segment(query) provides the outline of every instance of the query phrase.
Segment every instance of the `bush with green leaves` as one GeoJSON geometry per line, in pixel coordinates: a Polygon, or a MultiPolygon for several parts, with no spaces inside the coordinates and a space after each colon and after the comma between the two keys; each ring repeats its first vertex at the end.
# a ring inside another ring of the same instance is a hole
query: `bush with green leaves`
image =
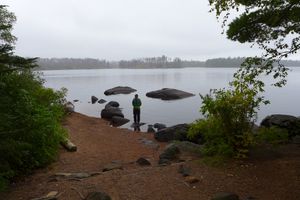
{"type": "Polygon", "coordinates": [[[4,180],[8,180],[13,177],[22,173],[26,173],[35,168],[44,166],[50,162],[55,158],[59,144],[67,134],[61,125],[61,121],[64,115],[63,103],[64,99],[65,91],[55,91],[51,89],[43,87],[42,82],[31,72],[27,70],[23,71],[16,71],[0,76],[0,165],[0,182],[4,180]]]}
{"type": "Polygon", "coordinates": [[[12,26],[16,18],[13,14],[6,9],[6,6],[0,5],[0,14],[1,18],[0,23],[0,191],[3,190],[9,181],[16,176],[27,173],[36,168],[44,166],[55,159],[58,150],[58,146],[61,141],[65,139],[66,133],[61,124],[64,114],[64,107],[66,90],[56,91],[43,87],[43,82],[36,73],[32,72],[32,68],[36,67],[35,59],[21,57],[14,55],[13,48],[13,44],[16,38],[11,34],[12,26]]]}
{"type": "Polygon", "coordinates": [[[257,118],[257,112],[261,104],[269,104],[260,93],[263,92],[264,83],[245,74],[241,77],[238,73],[234,75],[234,79],[230,84],[230,88],[216,89],[210,90],[210,93],[206,95],[201,95],[202,103],[201,111],[205,118],[206,119],[199,120],[192,124],[188,135],[190,139],[194,139],[200,135],[204,135],[205,143],[204,154],[211,156],[220,155],[230,157],[244,157],[247,153],[250,146],[256,143],[252,131],[253,126],[257,118]]]}
{"type": "Polygon", "coordinates": [[[261,127],[256,135],[257,143],[262,144],[271,144],[275,146],[278,145],[287,143],[289,140],[289,135],[288,130],[276,127],[275,128],[274,126],[269,128],[265,127],[261,127]]]}

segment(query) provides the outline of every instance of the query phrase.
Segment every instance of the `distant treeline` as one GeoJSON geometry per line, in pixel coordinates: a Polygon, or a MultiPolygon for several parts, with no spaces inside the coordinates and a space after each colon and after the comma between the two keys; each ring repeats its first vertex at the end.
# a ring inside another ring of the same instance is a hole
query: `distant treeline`
{"type": "Polygon", "coordinates": [[[110,63],[105,60],[94,59],[90,58],[86,58],[82,59],[78,58],[39,58],[38,60],[39,70],[50,70],[69,69],[93,69],[106,68],[110,68],[110,63]]]}
{"type": "MultiPolygon", "coordinates": [[[[185,60],[178,58],[171,58],[164,56],[159,57],[153,57],[137,59],[116,61],[109,61],[97,59],[87,58],[82,59],[76,58],[39,58],[38,63],[39,67],[38,70],[49,70],[72,69],[93,69],[116,68],[132,68],[136,69],[151,68],[175,68],[198,67],[223,67],[234,68],[239,67],[244,60],[244,57],[230,58],[219,58],[209,59],[205,61],[185,60]]],[[[291,66],[300,67],[300,60],[285,60],[281,62],[287,66],[291,66]]]]}

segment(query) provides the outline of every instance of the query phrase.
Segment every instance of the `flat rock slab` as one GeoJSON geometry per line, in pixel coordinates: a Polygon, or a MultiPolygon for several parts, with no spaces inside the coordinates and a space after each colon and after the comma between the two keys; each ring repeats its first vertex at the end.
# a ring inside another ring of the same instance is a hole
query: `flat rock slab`
{"type": "Polygon", "coordinates": [[[31,199],[32,200],[57,200],[58,192],[56,191],[52,191],[50,192],[45,196],[37,198],[31,199]]]}
{"type": "Polygon", "coordinates": [[[119,86],[117,87],[116,87],[109,89],[104,92],[105,95],[111,95],[124,94],[128,94],[138,91],[130,87],[126,86],[119,86]]]}
{"type": "Polygon", "coordinates": [[[194,94],[187,92],[175,89],[169,88],[162,88],[164,89],[149,92],[147,93],[146,94],[147,97],[156,98],[158,98],[162,100],[172,100],[181,99],[189,97],[194,96],[194,94]]]}
{"type": "Polygon", "coordinates": [[[123,168],[122,164],[118,163],[113,163],[105,165],[102,171],[104,172],[113,170],[120,169],[122,170],[123,168]]]}
{"type": "Polygon", "coordinates": [[[130,127],[133,128],[142,126],[146,124],[147,123],[140,122],[142,123],[132,123],[130,127]]]}
{"type": "Polygon", "coordinates": [[[77,173],[57,173],[52,176],[52,177],[65,178],[70,178],[81,179],[88,178],[94,176],[99,175],[102,173],[100,172],[87,173],[85,172],[81,172],[77,173]]]}

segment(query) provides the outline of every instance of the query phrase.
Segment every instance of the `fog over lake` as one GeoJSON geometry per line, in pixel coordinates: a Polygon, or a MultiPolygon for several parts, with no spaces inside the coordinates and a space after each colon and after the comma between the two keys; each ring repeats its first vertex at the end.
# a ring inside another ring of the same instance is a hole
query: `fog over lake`
{"type": "MultiPolygon", "coordinates": [[[[132,108],[131,103],[135,93],[124,95],[119,95],[105,96],[104,91],[113,87],[120,86],[129,86],[137,90],[143,104],[141,110],[141,121],[149,124],[153,124],[157,122],[163,123],[169,126],[181,123],[190,123],[197,119],[203,117],[199,111],[201,104],[201,100],[198,94],[207,94],[211,88],[222,88],[228,86],[228,82],[232,79],[232,74],[237,70],[234,68],[182,68],[178,69],[115,69],[83,70],[61,70],[43,71],[43,77],[45,80],[45,86],[56,89],[63,87],[68,88],[67,100],[71,102],[76,99],[80,100],[74,103],[75,107],[75,111],[89,116],[100,117],[100,113],[105,104],[93,104],[89,103],[92,95],[108,101],[115,101],[119,102],[125,117],[131,120],[131,121],[122,127],[129,128],[132,123],[132,108]],[[159,99],[148,98],[145,94],[150,91],[161,89],[162,88],[173,88],[182,90],[196,94],[195,96],[179,100],[164,101],[159,99]]],[[[258,116],[258,124],[266,115],[278,113],[283,114],[300,115],[300,109],[299,105],[300,95],[299,91],[300,85],[300,68],[290,68],[293,70],[289,73],[288,84],[283,88],[267,87],[265,95],[267,99],[271,100],[271,104],[266,106],[262,106],[258,116]]],[[[143,125],[142,130],[146,131],[147,125],[143,125]]],[[[270,80],[265,79],[268,84],[270,80]]]]}

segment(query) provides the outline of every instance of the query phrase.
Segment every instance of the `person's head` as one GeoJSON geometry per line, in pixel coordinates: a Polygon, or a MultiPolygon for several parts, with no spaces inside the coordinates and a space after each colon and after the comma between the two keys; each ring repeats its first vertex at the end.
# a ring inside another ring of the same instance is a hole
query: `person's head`
{"type": "Polygon", "coordinates": [[[135,98],[138,98],[138,94],[135,94],[135,98]]]}

